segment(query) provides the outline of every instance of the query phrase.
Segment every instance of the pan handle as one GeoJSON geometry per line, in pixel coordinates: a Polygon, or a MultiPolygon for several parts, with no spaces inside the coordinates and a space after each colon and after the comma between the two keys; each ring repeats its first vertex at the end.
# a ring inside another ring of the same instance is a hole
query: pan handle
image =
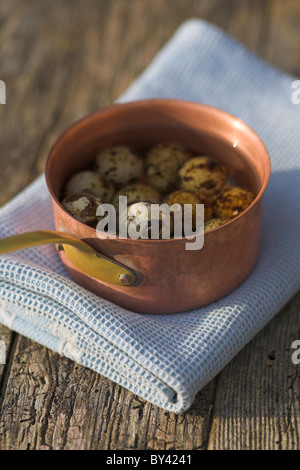
{"type": "Polygon", "coordinates": [[[55,231],[37,231],[33,232],[28,232],[18,235],[8,237],[0,240],[0,255],[22,249],[45,244],[57,244],[59,250],[63,250],[68,259],[78,268],[86,274],[104,282],[121,286],[131,286],[136,280],[136,275],[130,268],[108,258],[97,252],[89,245],[83,241],[63,232],[55,231]]]}

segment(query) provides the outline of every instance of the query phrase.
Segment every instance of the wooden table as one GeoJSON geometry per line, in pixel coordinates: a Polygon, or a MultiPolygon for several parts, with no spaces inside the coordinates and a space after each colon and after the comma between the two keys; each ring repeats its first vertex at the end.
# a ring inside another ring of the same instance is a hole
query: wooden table
{"type": "MultiPolygon", "coordinates": [[[[2,0],[0,10],[0,77],[7,85],[7,105],[0,105],[1,170],[0,175],[0,204],[4,204],[42,172],[48,150],[56,137],[73,121],[115,100],[147,65],[180,24],[189,17],[201,17],[215,23],[273,64],[300,77],[300,6],[298,0],[96,0],[66,2],[53,0],[2,0]]],[[[300,294],[298,294],[228,366],[197,395],[194,405],[186,413],[175,415],[150,404],[109,380],[1,326],[0,337],[7,343],[8,357],[6,366],[0,366],[0,449],[300,449],[300,365],[292,365],[292,341],[300,338],[300,294]]]]}

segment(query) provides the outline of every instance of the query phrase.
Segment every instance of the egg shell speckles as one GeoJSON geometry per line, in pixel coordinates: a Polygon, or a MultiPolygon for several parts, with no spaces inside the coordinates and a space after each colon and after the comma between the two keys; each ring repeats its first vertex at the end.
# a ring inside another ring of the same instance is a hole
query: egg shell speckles
{"type": "Polygon", "coordinates": [[[184,204],[193,204],[193,219],[196,215],[196,204],[204,204],[204,221],[211,219],[213,214],[212,211],[212,206],[208,205],[205,199],[191,191],[182,190],[178,190],[172,193],[171,193],[165,198],[164,202],[170,206],[174,204],[179,204],[183,207],[184,204]]]}
{"type": "Polygon", "coordinates": [[[143,160],[139,157],[135,151],[126,146],[120,146],[122,145],[104,149],[97,157],[95,163],[95,170],[102,176],[113,184],[118,186],[133,183],[139,180],[143,173],[143,160]]]}
{"type": "Polygon", "coordinates": [[[169,214],[159,211],[158,217],[153,217],[152,210],[151,210],[153,203],[146,201],[139,201],[141,202],[134,203],[128,206],[126,210],[121,213],[120,219],[120,223],[127,225],[128,233],[129,237],[132,237],[131,229],[137,230],[136,227],[140,226],[140,238],[148,239],[153,238],[161,239],[163,236],[163,227],[166,226],[166,227],[170,226],[170,230],[167,234],[167,239],[171,236],[173,229],[173,224],[172,219],[169,218],[169,214]],[[157,237],[153,237],[152,229],[154,222],[154,220],[158,221],[158,230],[157,237]]]}
{"type": "Polygon", "coordinates": [[[107,202],[111,201],[115,193],[113,185],[98,173],[93,171],[86,170],[77,173],[70,178],[66,184],[64,193],[66,197],[67,196],[78,193],[83,192],[89,191],[102,199],[102,201],[107,202]]]}
{"type": "Polygon", "coordinates": [[[217,228],[223,225],[232,219],[219,217],[220,218],[214,218],[207,221],[204,226],[204,231],[206,232],[217,228]]]}
{"type": "Polygon", "coordinates": [[[255,197],[252,192],[242,188],[238,187],[233,187],[224,190],[218,195],[214,201],[213,206],[213,212],[216,217],[222,217],[231,219],[237,216],[247,208],[253,201],[255,197]]]}
{"type": "Polygon", "coordinates": [[[90,226],[94,226],[98,223],[101,218],[96,216],[97,207],[102,204],[102,200],[98,197],[93,194],[85,192],[73,194],[63,199],[62,204],[65,209],[77,220],[90,226]]]}
{"type": "Polygon", "coordinates": [[[179,170],[180,187],[187,190],[194,191],[206,197],[214,196],[221,190],[226,180],[227,174],[226,166],[207,156],[196,156],[187,161],[179,170]]]}
{"type": "Polygon", "coordinates": [[[119,201],[119,196],[127,196],[127,206],[135,202],[142,201],[150,201],[154,203],[159,203],[161,200],[161,195],[156,189],[144,184],[132,184],[134,185],[129,185],[122,188],[116,193],[113,202],[114,206],[118,209],[119,201]]]}
{"type": "Polygon", "coordinates": [[[173,191],[178,188],[178,169],[193,155],[181,145],[177,143],[168,143],[164,142],[157,145],[150,149],[146,157],[146,175],[147,183],[163,193],[167,193],[173,191]]]}

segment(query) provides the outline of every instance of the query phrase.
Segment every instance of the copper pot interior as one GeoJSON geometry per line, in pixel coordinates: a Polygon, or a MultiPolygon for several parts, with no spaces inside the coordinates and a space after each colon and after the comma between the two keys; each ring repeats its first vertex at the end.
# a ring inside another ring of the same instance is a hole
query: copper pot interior
{"type": "Polygon", "coordinates": [[[240,129],[231,129],[231,133],[227,133],[223,125],[219,128],[207,130],[201,130],[201,122],[194,125],[188,121],[184,122],[182,118],[178,120],[176,114],[163,114],[155,112],[148,112],[147,115],[137,113],[134,119],[128,120],[128,117],[112,119],[111,127],[104,128],[102,122],[98,125],[92,121],[82,122],[82,127],[78,127],[76,133],[72,132],[60,143],[62,148],[56,151],[57,159],[51,160],[56,167],[55,174],[52,179],[53,189],[58,201],[62,195],[62,190],[67,180],[75,173],[84,169],[91,169],[96,156],[102,149],[115,145],[128,145],[138,150],[143,157],[149,148],[157,143],[164,141],[178,142],[186,146],[196,155],[208,155],[224,162],[229,170],[230,177],[238,184],[245,186],[257,195],[261,189],[265,176],[260,159],[256,159],[252,149],[247,146],[239,134],[244,132],[243,124],[240,129]]]}

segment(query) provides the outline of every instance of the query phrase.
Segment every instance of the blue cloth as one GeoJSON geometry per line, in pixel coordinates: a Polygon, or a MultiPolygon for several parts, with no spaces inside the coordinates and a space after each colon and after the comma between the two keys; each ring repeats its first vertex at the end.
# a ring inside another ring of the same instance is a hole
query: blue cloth
{"type": "MultiPolygon", "coordinates": [[[[224,109],[242,119],[260,135],[269,150],[272,166],[272,173],[269,187],[266,191],[262,247],[257,265],[247,280],[231,294],[210,306],[185,313],[164,315],[138,314],[123,309],[86,291],[69,279],[53,246],[40,247],[0,257],[0,321],[14,330],[106,376],[147,400],[165,409],[179,413],[190,407],[197,392],[217,374],[289,300],[300,288],[300,105],[292,103],[292,83],[295,78],[285,74],[268,65],[244,47],[215,27],[199,20],[189,20],[182,25],[149,66],[120,99],[126,101],[158,97],[177,98],[205,103],[224,109]]],[[[0,211],[1,237],[30,230],[54,229],[51,202],[42,176],[0,211]]]]}

